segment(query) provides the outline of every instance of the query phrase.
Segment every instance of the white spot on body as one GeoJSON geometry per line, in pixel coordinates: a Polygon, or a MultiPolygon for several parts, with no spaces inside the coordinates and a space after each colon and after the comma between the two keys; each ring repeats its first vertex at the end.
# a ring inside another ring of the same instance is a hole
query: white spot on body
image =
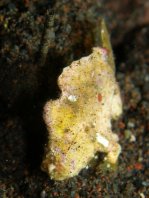
{"type": "Polygon", "coordinates": [[[68,98],[68,100],[72,102],[76,102],[77,101],[77,97],[74,95],[69,95],[68,98]]]}
{"type": "Polygon", "coordinates": [[[108,162],[107,167],[108,168],[112,167],[111,166],[108,162]]]}
{"type": "Polygon", "coordinates": [[[96,133],[96,138],[97,142],[98,142],[104,146],[104,147],[108,147],[109,143],[109,142],[106,138],[102,136],[98,133],[96,133]]]}
{"type": "Polygon", "coordinates": [[[50,164],[48,168],[50,173],[56,168],[54,164],[50,164]]]}
{"type": "Polygon", "coordinates": [[[94,121],[93,126],[96,126],[96,123],[94,121]]]}
{"type": "Polygon", "coordinates": [[[103,34],[106,32],[102,29],[101,32],[103,34]]]}

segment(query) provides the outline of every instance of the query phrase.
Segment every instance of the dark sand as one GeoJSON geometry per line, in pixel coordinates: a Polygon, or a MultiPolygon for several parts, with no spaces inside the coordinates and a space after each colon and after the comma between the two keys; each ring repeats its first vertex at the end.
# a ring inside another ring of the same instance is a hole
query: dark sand
{"type": "Polygon", "coordinates": [[[51,197],[70,198],[148,198],[149,196],[149,25],[149,5],[147,0],[113,0],[109,1],[105,0],[88,0],[84,1],[78,0],[44,1],[16,0],[18,1],[1,0],[0,3],[0,110],[0,198],[53,198],[51,197]],[[118,133],[122,149],[117,170],[113,172],[106,171],[104,172],[99,169],[97,165],[87,170],[83,170],[77,177],[73,178],[68,181],[58,182],[51,181],[47,175],[41,171],[40,166],[44,150],[47,132],[42,117],[42,110],[46,101],[51,98],[57,98],[60,94],[56,81],[64,66],[68,65],[71,61],[81,57],[90,53],[92,46],[93,48],[92,32],[100,17],[104,17],[107,23],[109,29],[116,62],[116,73],[121,89],[124,106],[124,112],[122,118],[113,124],[114,131],[118,133]],[[54,27],[55,37],[53,43],[47,43],[49,51],[46,60],[41,60],[41,49],[43,41],[44,24],[46,23],[47,9],[54,9],[56,16],[54,27]]]}

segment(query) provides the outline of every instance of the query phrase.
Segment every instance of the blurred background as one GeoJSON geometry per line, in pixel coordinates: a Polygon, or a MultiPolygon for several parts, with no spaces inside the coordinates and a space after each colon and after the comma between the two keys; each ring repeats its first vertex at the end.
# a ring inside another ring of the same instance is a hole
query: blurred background
{"type": "Polygon", "coordinates": [[[121,198],[125,197],[132,198],[145,198],[149,197],[149,2],[145,0],[88,0],[84,1],[78,0],[63,0],[59,1],[18,0],[14,1],[6,0],[0,0],[0,197],[5,198],[48,198],[53,197],[88,198],[121,198]],[[60,74],[65,66],[69,65],[72,61],[89,54],[95,45],[94,40],[98,39],[98,34],[94,34],[98,27],[101,18],[104,18],[108,27],[111,37],[111,41],[115,58],[116,68],[116,76],[120,86],[123,103],[124,114],[118,121],[113,123],[113,130],[118,134],[122,150],[117,167],[116,171],[102,171],[97,164],[87,170],[83,170],[78,176],[67,181],[59,182],[51,181],[47,175],[41,171],[40,166],[44,151],[44,146],[47,140],[47,132],[42,117],[43,106],[47,100],[59,97],[60,93],[57,83],[57,78],[60,74]],[[48,23],[49,16],[54,14],[54,23],[48,23]]]}

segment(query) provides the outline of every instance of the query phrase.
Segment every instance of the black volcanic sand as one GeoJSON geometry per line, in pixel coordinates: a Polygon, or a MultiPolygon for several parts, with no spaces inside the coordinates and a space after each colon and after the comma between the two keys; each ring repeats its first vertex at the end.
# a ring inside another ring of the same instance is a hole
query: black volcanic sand
{"type": "Polygon", "coordinates": [[[32,1],[26,0],[18,1],[1,0],[0,5],[0,112],[0,197],[5,198],[48,198],[52,197],[69,198],[126,198],[149,198],[149,90],[149,5],[147,0],[120,1],[116,0],[109,1],[105,0],[88,0],[84,1],[78,0],[44,1],[32,1]],[[113,123],[113,130],[117,132],[119,136],[122,149],[117,170],[113,172],[100,170],[97,165],[87,170],[83,170],[78,176],[67,181],[57,182],[50,180],[46,174],[40,170],[40,166],[46,141],[47,133],[42,117],[42,110],[45,103],[48,99],[53,99],[59,97],[60,93],[57,83],[57,79],[63,68],[74,60],[90,53],[93,46],[92,31],[98,24],[98,19],[103,16],[108,24],[115,56],[117,75],[121,90],[124,106],[124,110],[123,117],[118,121],[113,123]],[[48,55],[44,62],[41,58],[41,51],[44,41],[43,36],[46,28],[47,10],[51,13],[53,9],[55,13],[54,33],[55,31],[54,43],[47,42],[48,50],[48,55]]]}

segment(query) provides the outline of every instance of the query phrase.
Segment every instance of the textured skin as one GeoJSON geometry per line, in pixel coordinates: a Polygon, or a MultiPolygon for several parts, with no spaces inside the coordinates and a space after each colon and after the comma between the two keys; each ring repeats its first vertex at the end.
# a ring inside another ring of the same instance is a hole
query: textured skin
{"type": "Polygon", "coordinates": [[[115,164],[120,153],[121,148],[117,141],[118,141],[118,136],[111,131],[111,120],[117,118],[122,112],[122,104],[118,85],[115,79],[114,67],[110,65],[109,56],[110,51],[105,48],[95,47],[97,48],[93,48],[93,53],[86,57],[84,57],[77,61],[72,62],[72,64],[64,69],[58,80],[58,84],[62,92],[60,98],[54,101],[48,101],[44,108],[44,118],[49,134],[49,141],[46,150],[45,156],[42,165],[42,169],[48,173],[52,179],[59,180],[67,179],[76,175],[80,172],[80,170],[86,167],[89,162],[94,156],[97,151],[107,153],[106,159],[110,164],[115,164]]]}

